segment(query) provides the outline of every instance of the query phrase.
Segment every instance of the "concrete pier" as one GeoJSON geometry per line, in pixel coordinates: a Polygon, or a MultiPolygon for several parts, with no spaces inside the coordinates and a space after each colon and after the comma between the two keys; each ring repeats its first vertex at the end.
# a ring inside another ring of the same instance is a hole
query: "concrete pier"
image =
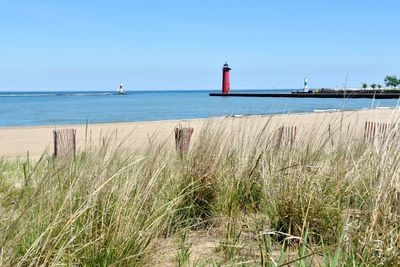
{"type": "Polygon", "coordinates": [[[372,98],[379,99],[396,99],[400,98],[400,90],[397,92],[393,92],[394,90],[389,91],[391,92],[378,92],[376,91],[372,92],[368,91],[364,92],[360,91],[348,91],[326,92],[303,92],[281,93],[231,93],[227,94],[217,93],[210,93],[209,96],[237,97],[269,97],[292,98],[367,98],[374,99],[372,98]]]}

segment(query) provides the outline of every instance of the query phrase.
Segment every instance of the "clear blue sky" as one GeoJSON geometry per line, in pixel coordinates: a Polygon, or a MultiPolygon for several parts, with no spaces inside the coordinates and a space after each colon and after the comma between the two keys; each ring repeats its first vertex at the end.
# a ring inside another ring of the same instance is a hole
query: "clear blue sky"
{"type": "Polygon", "coordinates": [[[232,68],[231,75],[233,89],[302,88],[303,78],[307,76],[311,87],[335,87],[344,83],[347,71],[349,75],[348,86],[359,86],[361,82],[372,82],[383,83],[383,77],[387,74],[400,74],[400,0],[303,0],[283,0],[277,1],[255,0],[156,0],[108,1],[0,0],[0,90],[114,90],[120,81],[124,81],[128,90],[197,89],[219,89],[221,85],[221,68],[226,59],[232,68]]]}

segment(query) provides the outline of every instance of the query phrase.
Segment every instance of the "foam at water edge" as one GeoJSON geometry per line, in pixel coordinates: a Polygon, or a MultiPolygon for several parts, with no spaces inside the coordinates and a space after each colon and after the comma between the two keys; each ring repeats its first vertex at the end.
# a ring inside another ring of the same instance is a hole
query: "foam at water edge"
{"type": "Polygon", "coordinates": [[[317,109],[312,111],[317,113],[328,112],[336,112],[341,110],[338,109],[320,109],[322,110],[317,109]]]}

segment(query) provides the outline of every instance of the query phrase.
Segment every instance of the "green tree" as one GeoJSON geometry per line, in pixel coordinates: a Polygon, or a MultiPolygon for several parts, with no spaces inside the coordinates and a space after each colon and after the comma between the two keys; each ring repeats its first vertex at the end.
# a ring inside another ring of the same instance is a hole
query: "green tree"
{"type": "Polygon", "coordinates": [[[377,84],[374,83],[369,86],[373,89],[376,89],[377,85],[377,84]]]}
{"type": "Polygon", "coordinates": [[[394,89],[399,85],[400,85],[400,81],[399,80],[395,75],[391,76],[390,77],[389,75],[385,77],[384,81],[386,85],[386,86],[391,87],[394,89]]]}
{"type": "Polygon", "coordinates": [[[362,87],[363,89],[367,89],[368,88],[368,84],[366,83],[362,83],[362,87]]]}
{"type": "Polygon", "coordinates": [[[381,86],[383,85],[379,84],[377,85],[378,89],[381,89],[383,87],[381,86]]]}

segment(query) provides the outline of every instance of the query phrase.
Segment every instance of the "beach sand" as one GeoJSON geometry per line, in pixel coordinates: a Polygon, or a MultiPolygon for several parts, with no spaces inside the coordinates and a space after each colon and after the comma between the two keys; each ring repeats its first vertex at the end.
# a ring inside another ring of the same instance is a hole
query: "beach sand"
{"type": "Polygon", "coordinates": [[[98,124],[88,125],[41,126],[27,127],[0,127],[0,157],[7,158],[25,157],[28,151],[31,158],[38,158],[42,153],[53,153],[53,129],[75,128],[77,132],[77,144],[78,150],[84,149],[86,143],[100,144],[104,138],[117,143],[123,142],[129,148],[135,148],[142,147],[150,142],[166,140],[167,144],[173,146],[174,142],[174,128],[180,125],[194,127],[193,139],[197,138],[201,128],[208,123],[213,127],[222,127],[227,138],[234,140],[237,129],[247,129],[250,137],[258,132],[267,124],[267,128],[272,131],[283,125],[295,125],[303,138],[313,138],[326,132],[328,128],[333,129],[340,129],[335,133],[342,138],[362,138],[365,121],[386,122],[396,121],[399,117],[399,109],[372,109],[368,110],[336,112],[319,112],[299,114],[293,114],[237,117],[185,120],[178,120],[143,122],[98,124]]]}

